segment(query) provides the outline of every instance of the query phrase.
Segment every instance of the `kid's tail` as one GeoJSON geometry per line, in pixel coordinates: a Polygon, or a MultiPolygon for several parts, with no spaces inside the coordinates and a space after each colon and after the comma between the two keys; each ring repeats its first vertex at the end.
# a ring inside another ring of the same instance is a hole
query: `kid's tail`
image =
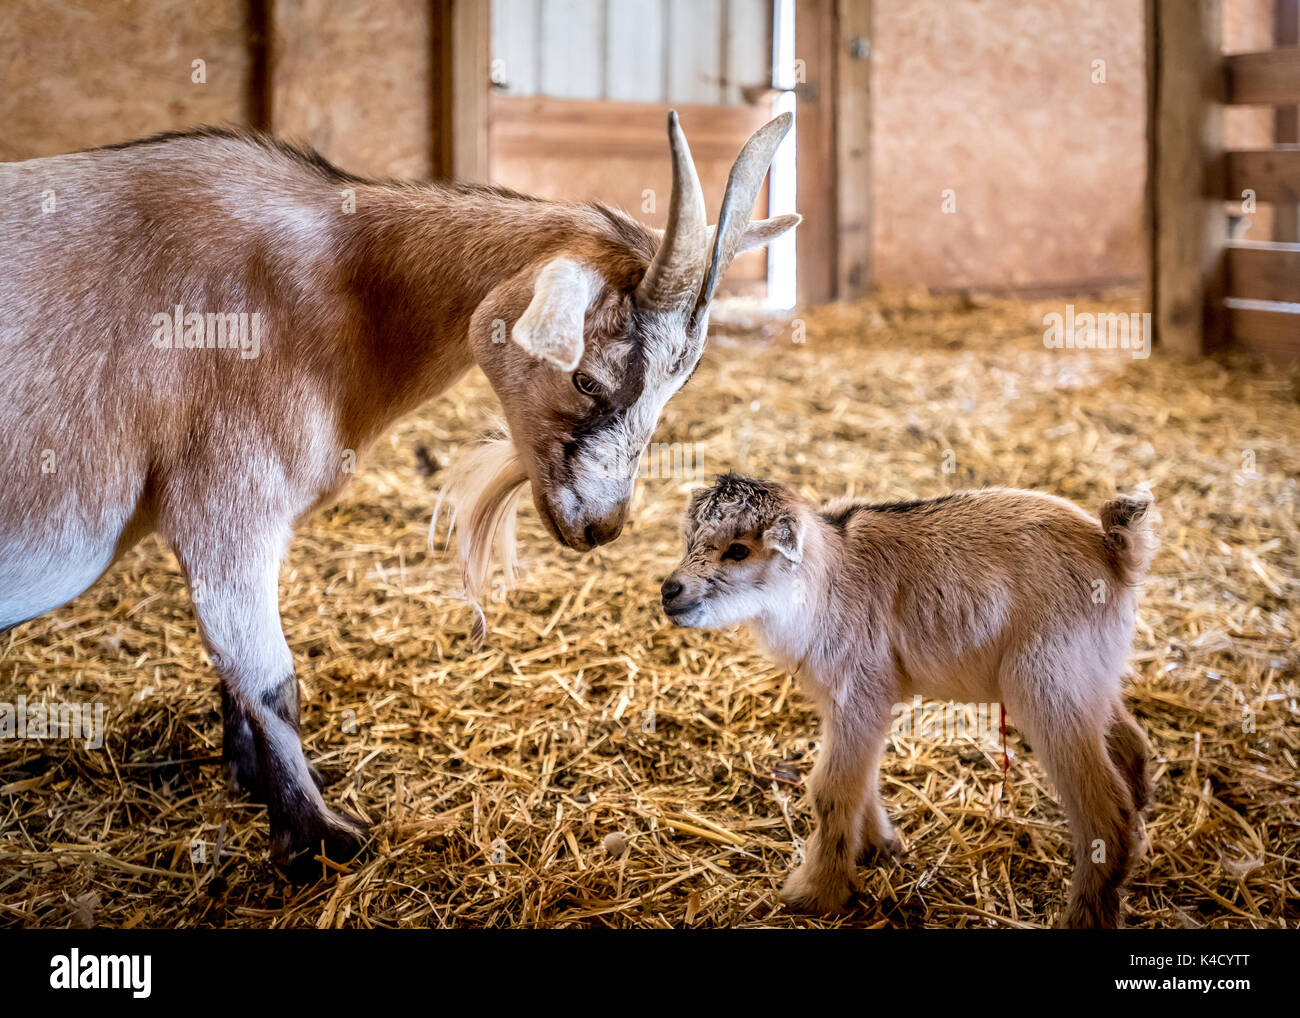
{"type": "Polygon", "coordinates": [[[1154,497],[1149,491],[1142,490],[1133,495],[1117,497],[1102,504],[1099,513],[1103,534],[1103,543],[1110,565],[1121,582],[1127,585],[1135,585],[1141,582],[1159,545],[1157,530],[1161,517],[1155,506],[1154,497]]]}

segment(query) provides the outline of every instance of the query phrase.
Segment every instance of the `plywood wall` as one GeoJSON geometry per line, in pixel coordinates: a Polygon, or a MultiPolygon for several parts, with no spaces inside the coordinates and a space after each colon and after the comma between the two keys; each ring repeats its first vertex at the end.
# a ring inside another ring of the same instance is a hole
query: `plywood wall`
{"type": "Polygon", "coordinates": [[[1055,0],[1051,3],[993,0],[978,3],[947,0],[875,0],[872,44],[875,200],[875,276],[878,283],[906,285],[1024,287],[1143,276],[1144,265],[1142,230],[1145,160],[1145,49],[1141,0],[1055,0]],[[1105,60],[1105,83],[1092,82],[1094,60],[1105,60]],[[948,191],[953,212],[944,211],[948,191]]]}
{"type": "Polygon", "coordinates": [[[431,5],[425,0],[277,0],[272,6],[271,67],[271,126],[276,134],[309,142],[325,156],[352,172],[374,176],[425,177],[430,175],[433,87],[431,72],[431,5]]]}
{"type": "MultiPolygon", "coordinates": [[[[0,160],[16,160],[59,153],[202,124],[250,124],[261,101],[255,76],[249,0],[83,0],[79,2],[4,0],[0,7],[0,160]],[[195,60],[203,61],[201,76],[194,69],[195,60]]],[[[376,175],[419,176],[430,174],[433,128],[431,5],[427,0],[278,0],[270,6],[269,125],[279,134],[306,141],[349,170],[376,175]]]]}
{"type": "Polygon", "coordinates": [[[5,0],[0,5],[0,160],[11,161],[60,153],[202,123],[242,123],[247,120],[250,61],[246,41],[245,0],[79,0],[5,0]],[[202,75],[196,75],[195,60],[202,60],[202,75]]]}

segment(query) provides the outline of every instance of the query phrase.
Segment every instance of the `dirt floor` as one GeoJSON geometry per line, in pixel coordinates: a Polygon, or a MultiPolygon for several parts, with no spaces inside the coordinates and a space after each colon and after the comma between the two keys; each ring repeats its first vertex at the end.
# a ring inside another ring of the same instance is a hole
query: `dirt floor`
{"type": "Polygon", "coordinates": [[[811,820],[800,786],[816,754],[818,726],[794,679],[761,658],[744,634],[675,631],[658,610],[658,586],[679,553],[675,524],[689,488],[728,468],[771,476],[827,498],[851,491],[885,501],[998,483],[1053,491],[1093,508],[1113,491],[1149,481],[1163,510],[1165,543],[1145,590],[1128,701],[1155,746],[1156,801],[1147,821],[1153,850],[1136,872],[1129,901],[1131,927],[1300,925],[1300,685],[1297,681],[1299,402],[1293,379],[1211,360],[1189,365],[1117,351],[1061,352],[1043,348],[1043,315],[1065,305],[902,296],[837,308],[744,333],[717,327],[702,369],[666,410],[657,441],[683,444],[693,471],[642,479],[633,520],[617,543],[583,558],[550,543],[529,504],[521,516],[521,586],[488,604],[488,642],[473,653],[454,560],[425,547],[440,471],[486,427],[494,402],[478,373],[395,429],[363,462],[340,502],[302,527],[281,578],[282,614],[304,693],[303,731],[308,755],[332,781],[327,798],[378,825],[372,855],[308,888],[287,885],[270,866],[264,810],[229,796],[221,777],[219,701],[173,556],[151,538],[73,605],[9,633],[0,644],[0,697],[104,702],[108,741],[97,751],[66,741],[0,742],[0,925],[61,926],[1046,926],[1061,912],[1068,875],[1068,830],[1040,768],[1011,726],[1006,779],[1000,742],[896,736],[883,768],[883,793],[910,851],[904,862],[862,869],[860,898],[844,917],[790,916],[775,895],[811,820]]]}

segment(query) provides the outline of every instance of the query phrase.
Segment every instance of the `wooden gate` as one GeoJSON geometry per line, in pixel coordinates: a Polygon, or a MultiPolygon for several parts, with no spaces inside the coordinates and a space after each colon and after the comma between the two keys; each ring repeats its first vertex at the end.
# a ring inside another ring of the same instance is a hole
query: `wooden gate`
{"type": "MultiPolygon", "coordinates": [[[[665,225],[671,181],[665,126],[667,109],[677,108],[687,134],[710,209],[717,210],[732,161],[749,135],[771,117],[773,0],[493,0],[491,16],[491,93],[488,101],[487,178],[493,183],[552,198],[605,201],[656,227],[665,225]]],[[[767,272],[762,251],[738,257],[726,281],[729,292],[762,295],[767,272]]],[[[755,215],[766,215],[766,192],[760,195],[755,215]]]]}
{"type": "Polygon", "coordinates": [[[1251,350],[1286,364],[1300,360],[1300,247],[1296,234],[1296,209],[1300,201],[1300,145],[1296,144],[1294,109],[1300,104],[1300,46],[1296,46],[1296,0],[1277,0],[1275,49],[1224,56],[1221,45],[1222,0],[1147,0],[1148,66],[1148,197],[1151,301],[1159,344],[1191,355],[1231,345],[1251,350]],[[1224,150],[1223,109],[1227,104],[1277,107],[1278,142],[1271,148],[1251,150],[1224,150]],[[1228,215],[1253,215],[1260,202],[1274,205],[1275,240],[1249,242],[1229,240],[1228,215]]]}

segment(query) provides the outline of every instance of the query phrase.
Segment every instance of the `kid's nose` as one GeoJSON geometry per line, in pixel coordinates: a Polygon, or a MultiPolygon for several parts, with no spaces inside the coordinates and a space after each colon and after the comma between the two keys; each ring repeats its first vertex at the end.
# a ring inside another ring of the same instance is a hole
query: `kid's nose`
{"type": "Polygon", "coordinates": [[[666,603],[671,602],[680,595],[683,589],[683,584],[674,579],[670,578],[663,583],[661,590],[662,599],[666,603]]]}

